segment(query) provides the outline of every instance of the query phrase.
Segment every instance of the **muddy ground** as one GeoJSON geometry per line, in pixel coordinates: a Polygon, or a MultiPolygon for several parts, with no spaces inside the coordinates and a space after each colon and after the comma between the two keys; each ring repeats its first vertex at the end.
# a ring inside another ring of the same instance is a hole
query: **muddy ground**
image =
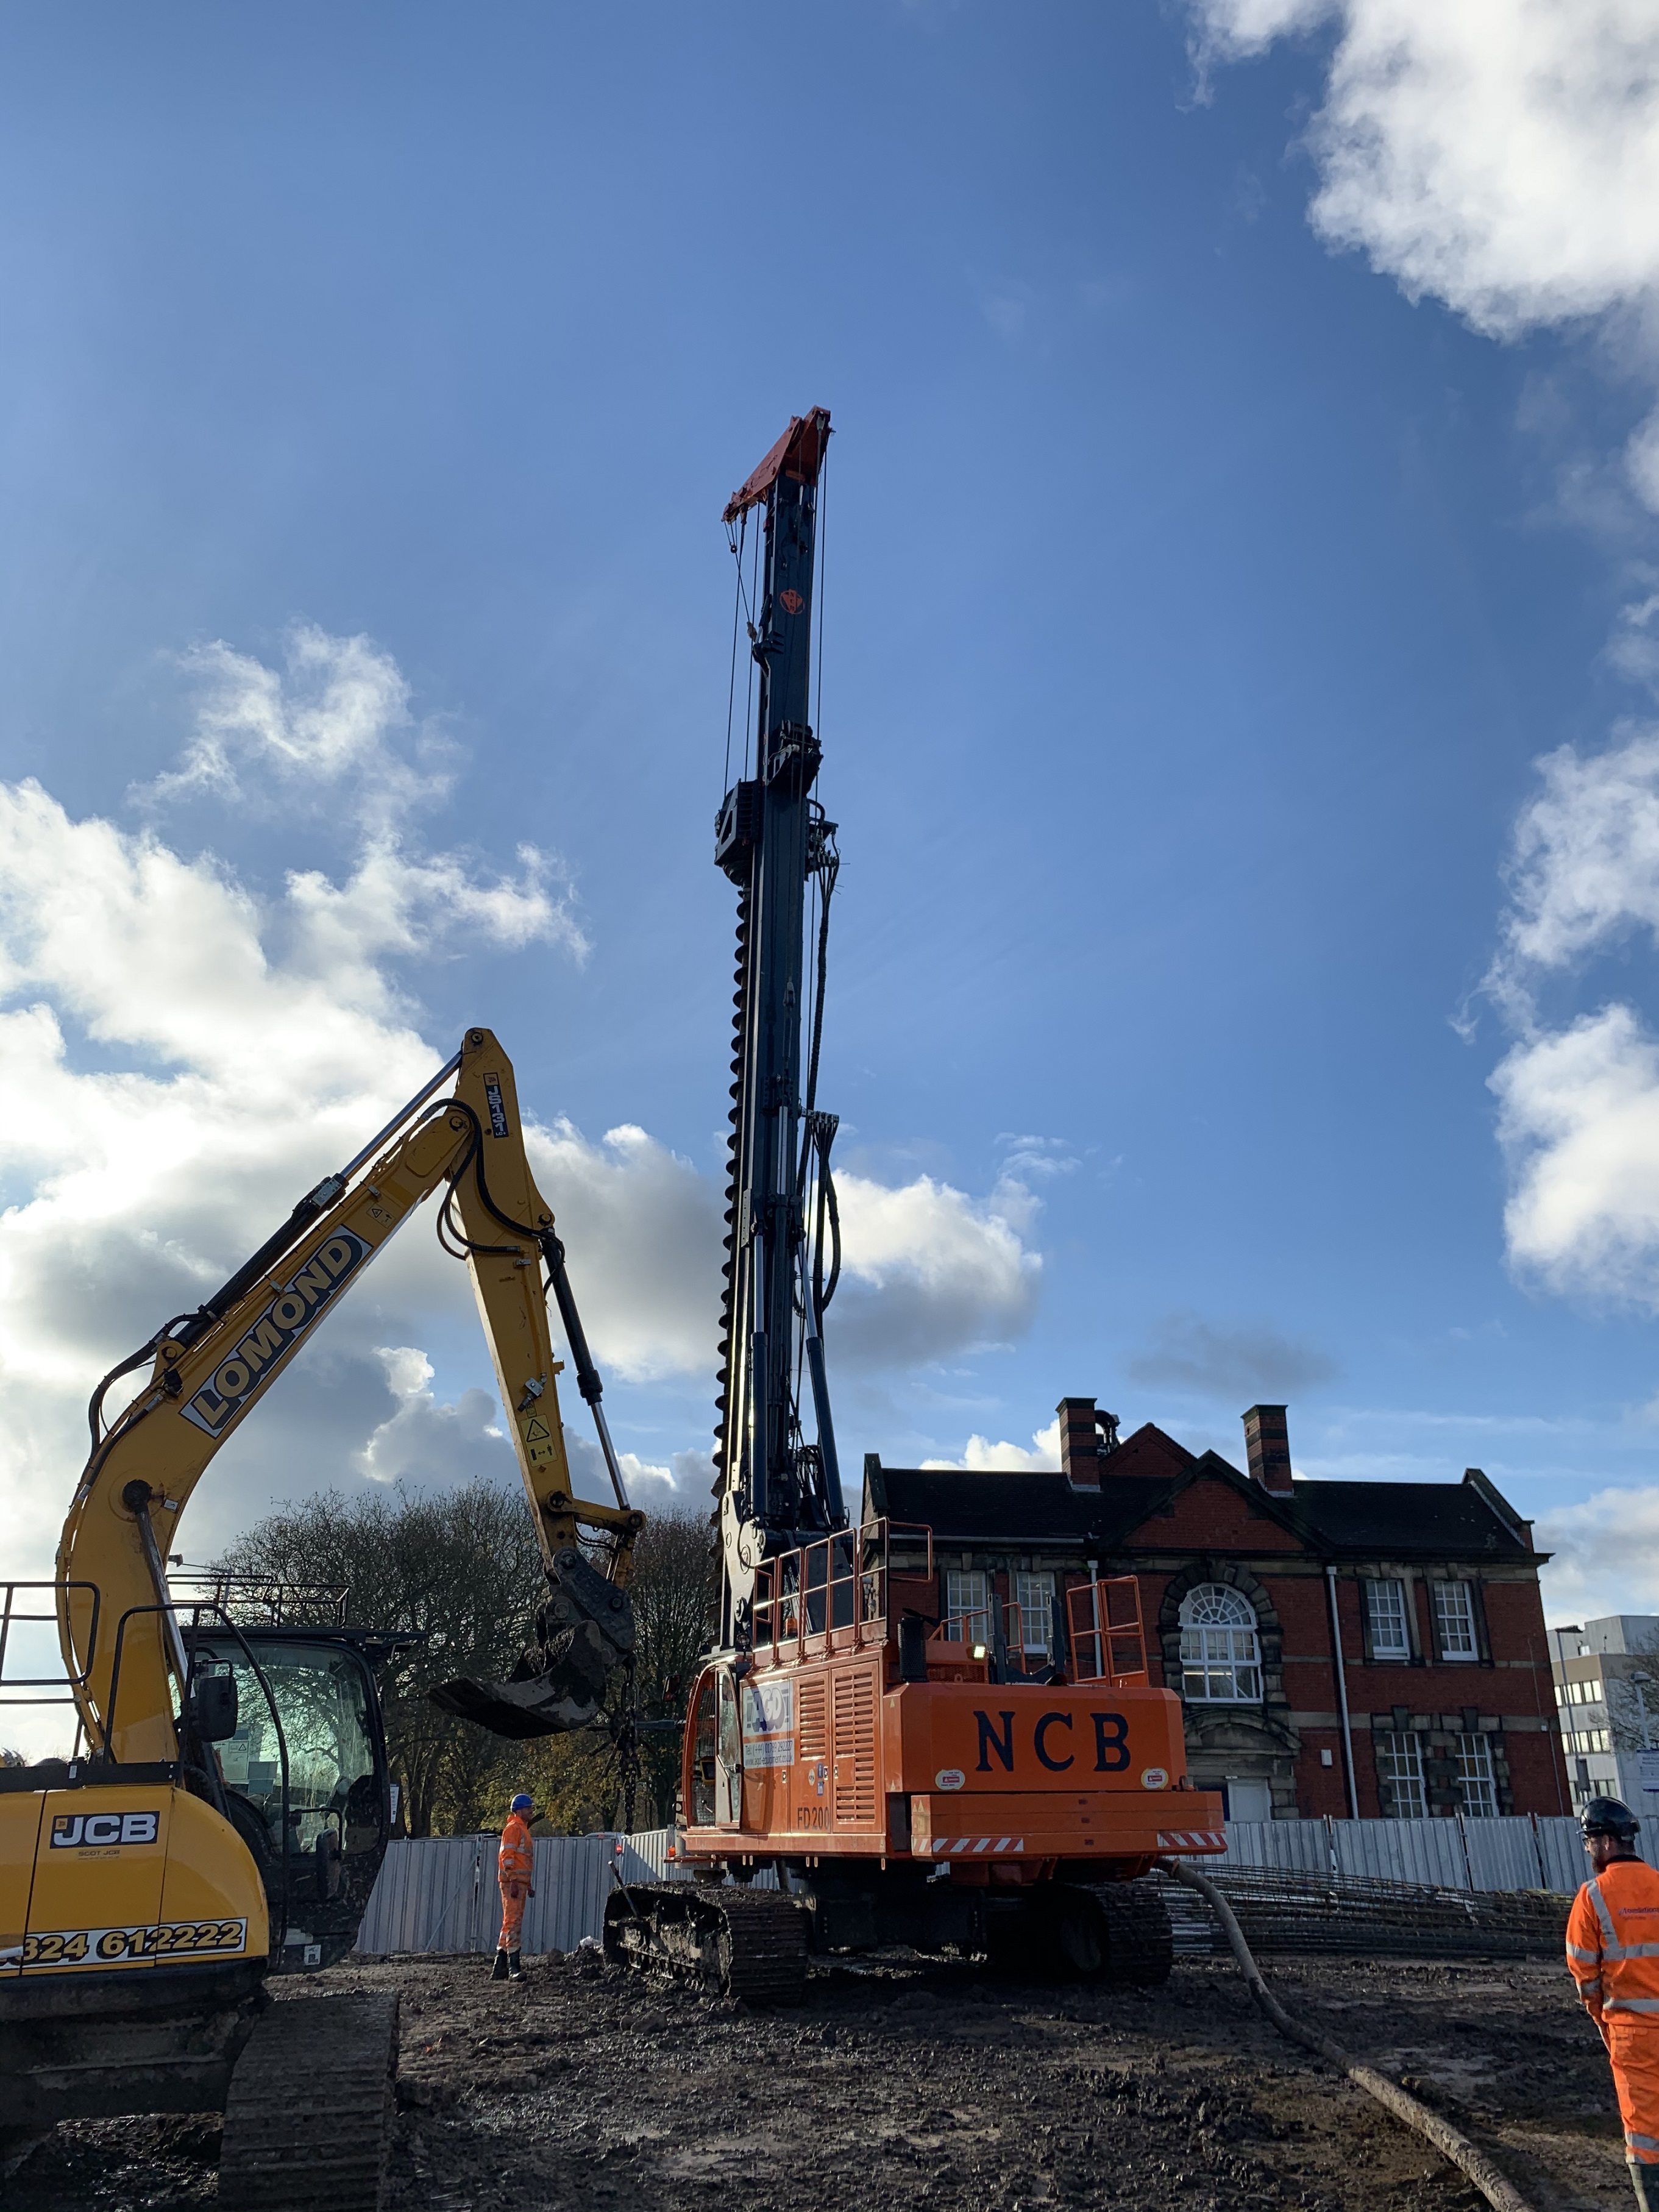
{"type": "MultiPolygon", "coordinates": [[[[1459,2173],[1347,2083],[1281,2041],[1253,2009],[1230,1962],[1182,1960],[1166,1989],[1148,1994],[1018,1985],[971,1969],[893,1962],[874,1972],[815,1971],[803,2007],[774,2013],[734,2010],[575,1958],[531,1961],[520,1984],[491,1984],[487,1960],[470,1957],[352,1966],[277,1988],[283,2002],[341,1989],[396,1987],[402,1994],[402,2050],[389,2212],[737,2206],[743,2212],[884,2212],[905,2205],[1018,2212],[1048,2203],[1100,2208],[1294,2206],[1313,2212],[1444,2212],[1483,2202],[1459,2173]]],[[[1266,1972],[1284,2002],[1395,2078],[1403,2077],[1492,2153],[1539,2212],[1625,2212],[1632,2203],[1605,2060],[1559,1965],[1267,1960],[1266,1972]]],[[[58,2130],[12,2179],[7,2212],[71,2207],[165,2212],[214,2201],[218,2123],[207,2118],[82,2124],[58,2130]]]]}

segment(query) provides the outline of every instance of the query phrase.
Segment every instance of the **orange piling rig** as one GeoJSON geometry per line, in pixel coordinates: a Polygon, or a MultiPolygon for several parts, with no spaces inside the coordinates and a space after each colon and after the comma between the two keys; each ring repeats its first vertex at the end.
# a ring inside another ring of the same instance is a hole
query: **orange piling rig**
{"type": "Polygon", "coordinates": [[[930,1603],[934,1585],[930,1531],[877,1522],[821,1540],[763,1565],[757,1585],[752,1651],[708,1664],[694,1689],[684,1746],[683,1856],[690,1863],[743,1873],[781,1856],[804,1879],[824,1867],[925,1876],[963,1890],[1024,1889],[1058,1880],[1121,1882],[1145,1875],[1159,1855],[1224,1850],[1219,1797],[1188,1787],[1180,1700],[1149,1682],[1138,1587],[1132,1577],[1101,1582],[1071,1593],[1070,1663],[1024,1674],[1008,1663],[1026,1644],[1016,1607],[932,1628],[917,1605],[930,1603]]]}
{"type": "Polygon", "coordinates": [[[825,1322],[841,1269],[831,1152],[838,1121],[817,1103],[830,902],[840,866],[836,831],[815,793],[823,747],[811,723],[816,532],[830,418],[816,408],[794,421],[726,508],[758,679],[752,743],[716,814],[715,860],[738,893],[730,1158],[715,1450],[722,1571],[716,1640],[694,1684],[684,1734],[679,1858],[697,1881],[619,1886],[607,1905],[605,1945],[612,1959],[677,1972],[740,1995],[775,1998],[799,1991],[807,1952],[889,1946],[1018,1956],[1024,1968],[1146,1984],[1168,1975],[1172,1937],[1155,1885],[1140,1880],[1161,1855],[1224,1850],[1220,1799],[1188,1786],[1179,1699],[1150,1683],[1138,1589],[1133,1579],[1103,1580],[1074,1593],[1037,1654],[1013,1607],[939,1620],[931,1530],[882,1521],[848,1526],[831,1410],[825,1322]],[[748,517],[760,508],[753,596],[743,582],[748,517]],[[778,1888],[754,1886],[763,1867],[776,1870],[778,1888]]]}
{"type": "Polygon", "coordinates": [[[1138,1584],[1132,1577],[1103,1580],[1070,1593],[1060,1662],[1026,1674],[1010,1663],[1028,1644],[1017,1607],[932,1626],[934,1577],[931,1531],[877,1520],[764,1562],[757,1577],[751,1649],[710,1657],[692,1688],[684,1742],[678,1858],[697,1883],[617,1893],[606,1932],[610,1954],[775,1999],[795,1993],[808,1952],[861,1951],[889,1945],[1015,1960],[1028,1972],[1146,1986],[1165,1979],[1173,1957],[1169,1920],[1148,1874],[1158,1857],[1224,1850],[1220,1797],[1188,1785],[1179,1698],[1150,1684],[1138,1584]],[[781,1893],[744,1889],[763,1867],[775,1869],[781,1893]]]}

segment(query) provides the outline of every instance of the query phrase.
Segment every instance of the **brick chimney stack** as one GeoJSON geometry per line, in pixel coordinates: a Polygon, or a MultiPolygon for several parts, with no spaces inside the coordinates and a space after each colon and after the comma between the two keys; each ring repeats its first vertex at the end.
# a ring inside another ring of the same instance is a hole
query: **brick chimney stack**
{"type": "Polygon", "coordinates": [[[1118,1446],[1116,1416],[1097,1410],[1094,1398],[1064,1398],[1058,1406],[1061,1470],[1073,1487],[1099,1489],[1103,1462],[1118,1446]]]}
{"type": "Polygon", "coordinates": [[[1073,1487],[1100,1488],[1097,1414],[1093,1397],[1062,1398],[1058,1406],[1061,1470],[1073,1487]]]}
{"type": "Polygon", "coordinates": [[[1288,1446],[1287,1407],[1282,1405],[1255,1405],[1243,1414],[1249,1474],[1268,1493],[1286,1500],[1293,1496],[1291,1458],[1288,1446]]]}

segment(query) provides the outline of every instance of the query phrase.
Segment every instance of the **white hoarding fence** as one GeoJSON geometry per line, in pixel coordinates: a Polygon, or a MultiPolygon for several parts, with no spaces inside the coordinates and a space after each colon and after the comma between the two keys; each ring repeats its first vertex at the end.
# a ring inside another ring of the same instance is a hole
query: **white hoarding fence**
{"type": "MultiPolygon", "coordinates": [[[[357,1948],[370,1954],[494,1952],[501,1923],[501,1901],[495,1877],[497,1836],[486,1833],[448,1838],[399,1839],[391,1844],[359,1932],[357,1948]]],[[[600,1934],[605,1899],[617,1881],[651,1882],[674,1873],[665,1856],[672,1833],[659,1831],[625,1838],[611,1834],[536,1839],[532,1897],[527,1903],[522,1932],[523,1949],[532,1954],[575,1949],[583,1936],[600,1934]]]]}
{"type": "MultiPolygon", "coordinates": [[[[1292,1820],[1228,1825],[1226,1856],[1200,1863],[1343,1875],[1481,1891],[1552,1890],[1571,1896],[1587,1875],[1578,1823],[1571,1817],[1456,1818],[1411,1820],[1292,1820]]],[[[359,1933],[358,1950],[372,1954],[494,1952],[500,1923],[500,1899],[495,1878],[496,1836],[398,1840],[390,1846],[359,1933]]],[[[522,1929],[525,1952],[568,1951],[601,1932],[605,1899],[615,1884],[687,1878],[668,1855],[674,1836],[665,1828],[624,1838],[611,1833],[537,1839],[533,1897],[522,1929]]],[[[1643,1818],[1640,1849],[1650,1863],[1659,1864],[1659,1814],[1643,1818]]],[[[757,1887],[776,1887],[769,1868],[756,1876],[757,1887]]]]}

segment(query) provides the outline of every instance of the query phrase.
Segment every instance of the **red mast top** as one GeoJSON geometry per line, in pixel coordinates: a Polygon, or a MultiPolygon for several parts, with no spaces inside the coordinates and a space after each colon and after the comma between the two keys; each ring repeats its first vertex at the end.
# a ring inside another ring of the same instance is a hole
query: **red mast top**
{"type": "Polygon", "coordinates": [[[830,431],[829,410],[814,406],[805,417],[792,417],[787,430],[727,503],[721,519],[729,525],[750,507],[761,503],[781,474],[816,486],[830,431]]]}

